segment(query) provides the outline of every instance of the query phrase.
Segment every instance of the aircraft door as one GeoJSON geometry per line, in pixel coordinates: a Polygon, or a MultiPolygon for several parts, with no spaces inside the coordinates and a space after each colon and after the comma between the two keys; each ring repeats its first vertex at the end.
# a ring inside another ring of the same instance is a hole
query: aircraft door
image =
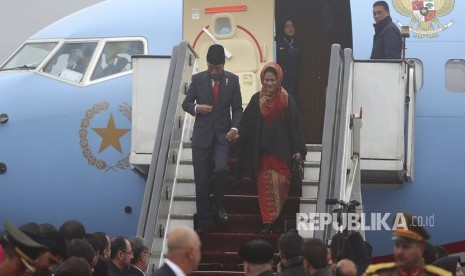
{"type": "Polygon", "coordinates": [[[222,44],[225,48],[226,57],[225,70],[232,72],[239,76],[244,108],[253,94],[259,90],[261,86],[259,77],[261,69],[266,62],[273,61],[274,25],[274,1],[264,0],[245,1],[229,0],[220,2],[216,0],[190,0],[183,3],[183,39],[188,41],[199,56],[198,71],[206,70],[206,54],[209,46],[216,43],[222,44]]]}
{"type": "Polygon", "coordinates": [[[276,19],[276,39],[283,39],[283,28],[285,20],[289,18],[293,19],[295,24],[295,37],[302,51],[300,65],[298,73],[298,103],[304,131],[306,144],[321,144],[324,118],[327,83],[331,48],[331,44],[338,43],[344,48],[352,48],[352,35],[350,5],[350,0],[292,0],[275,0],[276,19]]]}

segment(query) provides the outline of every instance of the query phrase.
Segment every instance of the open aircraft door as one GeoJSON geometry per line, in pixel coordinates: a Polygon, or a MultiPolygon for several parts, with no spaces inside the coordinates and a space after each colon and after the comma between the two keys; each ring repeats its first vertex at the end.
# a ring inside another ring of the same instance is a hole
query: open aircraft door
{"type": "Polygon", "coordinates": [[[183,2],[183,39],[189,41],[199,57],[198,71],[206,70],[206,54],[209,46],[216,43],[225,46],[226,61],[225,70],[235,73],[239,76],[242,95],[243,105],[247,105],[251,97],[261,86],[259,77],[261,69],[266,62],[273,61],[274,25],[274,1],[265,0],[241,1],[227,0],[223,1],[211,0],[191,0],[183,2]]]}

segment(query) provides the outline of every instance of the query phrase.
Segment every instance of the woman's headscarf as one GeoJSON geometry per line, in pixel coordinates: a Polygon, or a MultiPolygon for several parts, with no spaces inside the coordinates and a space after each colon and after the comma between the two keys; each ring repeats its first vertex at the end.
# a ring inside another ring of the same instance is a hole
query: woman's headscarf
{"type": "Polygon", "coordinates": [[[260,93],[260,110],[264,120],[265,125],[269,125],[278,117],[285,115],[287,110],[288,102],[288,94],[286,90],[282,86],[283,75],[281,67],[277,64],[273,62],[268,62],[263,68],[260,75],[262,86],[260,93]],[[265,71],[271,67],[276,71],[277,76],[277,86],[275,90],[271,96],[267,96],[265,90],[264,83],[264,79],[265,71]]]}

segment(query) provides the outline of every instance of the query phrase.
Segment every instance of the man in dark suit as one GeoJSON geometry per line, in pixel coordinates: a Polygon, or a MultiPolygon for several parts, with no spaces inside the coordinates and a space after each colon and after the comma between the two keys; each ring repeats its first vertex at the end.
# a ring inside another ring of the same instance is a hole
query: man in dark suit
{"type": "Polygon", "coordinates": [[[153,276],[165,276],[188,275],[193,271],[196,270],[200,262],[201,256],[200,248],[201,244],[199,237],[193,229],[186,227],[176,227],[168,234],[167,241],[167,248],[168,250],[164,265],[154,272],[153,276]]]}
{"type": "Polygon", "coordinates": [[[209,196],[209,180],[212,173],[211,168],[211,158],[215,161],[214,175],[215,177],[214,206],[221,222],[226,222],[230,219],[222,204],[222,198],[227,181],[227,175],[229,151],[229,144],[236,141],[239,137],[238,130],[242,114],[242,101],[238,76],[224,70],[225,58],[224,49],[221,45],[215,44],[209,47],[207,55],[207,70],[194,75],[185,99],[182,105],[183,109],[195,117],[195,121],[192,138],[192,149],[196,190],[197,223],[196,228],[199,232],[207,232],[211,230],[213,225],[212,209],[209,196]]]}
{"type": "Polygon", "coordinates": [[[273,259],[274,257],[273,247],[266,241],[262,240],[253,240],[240,247],[239,254],[240,258],[244,261],[244,274],[250,276],[270,276],[274,275],[272,268],[273,259]]]}
{"type": "Polygon", "coordinates": [[[373,5],[373,17],[375,21],[373,25],[375,29],[375,34],[373,38],[373,46],[371,55],[370,59],[401,59],[402,45],[402,40],[399,28],[397,26],[392,20],[390,13],[388,4],[384,1],[376,1],[373,5]]]}
{"type": "Polygon", "coordinates": [[[303,266],[303,259],[301,256],[301,249],[303,242],[303,240],[296,231],[289,231],[289,232],[282,234],[279,239],[278,244],[279,256],[282,267],[282,272],[278,275],[283,276],[291,276],[308,275],[305,270],[303,266]]]}
{"type": "Polygon", "coordinates": [[[133,258],[133,252],[130,241],[125,238],[119,236],[117,237],[113,237],[111,241],[111,254],[110,261],[107,268],[107,276],[123,276],[123,272],[130,266],[130,262],[133,258]]]}
{"type": "Polygon", "coordinates": [[[124,271],[123,276],[145,276],[145,272],[148,267],[150,256],[152,255],[149,249],[146,245],[144,239],[136,236],[129,239],[133,252],[133,258],[130,262],[129,267],[124,271]]]}

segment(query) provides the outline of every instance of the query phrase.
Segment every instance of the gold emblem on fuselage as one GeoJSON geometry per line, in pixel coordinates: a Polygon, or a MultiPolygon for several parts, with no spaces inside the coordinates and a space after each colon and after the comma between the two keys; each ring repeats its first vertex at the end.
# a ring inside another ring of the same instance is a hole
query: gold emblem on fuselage
{"type": "MultiPolygon", "coordinates": [[[[123,170],[129,168],[129,154],[116,162],[115,164],[109,164],[104,160],[97,158],[92,151],[89,145],[88,134],[88,129],[92,119],[102,111],[107,111],[109,107],[109,103],[104,100],[103,102],[96,104],[91,108],[87,110],[85,116],[81,121],[81,125],[79,133],[80,141],[80,145],[83,151],[83,155],[91,166],[95,166],[98,170],[115,171],[119,169],[123,170]]],[[[91,128],[102,140],[99,149],[99,154],[110,147],[112,147],[121,154],[123,153],[120,141],[121,137],[128,133],[130,129],[117,128],[114,119],[113,114],[111,114],[106,126],[102,128],[91,128]]],[[[126,104],[118,105],[118,110],[131,122],[131,107],[126,104]]]]}

